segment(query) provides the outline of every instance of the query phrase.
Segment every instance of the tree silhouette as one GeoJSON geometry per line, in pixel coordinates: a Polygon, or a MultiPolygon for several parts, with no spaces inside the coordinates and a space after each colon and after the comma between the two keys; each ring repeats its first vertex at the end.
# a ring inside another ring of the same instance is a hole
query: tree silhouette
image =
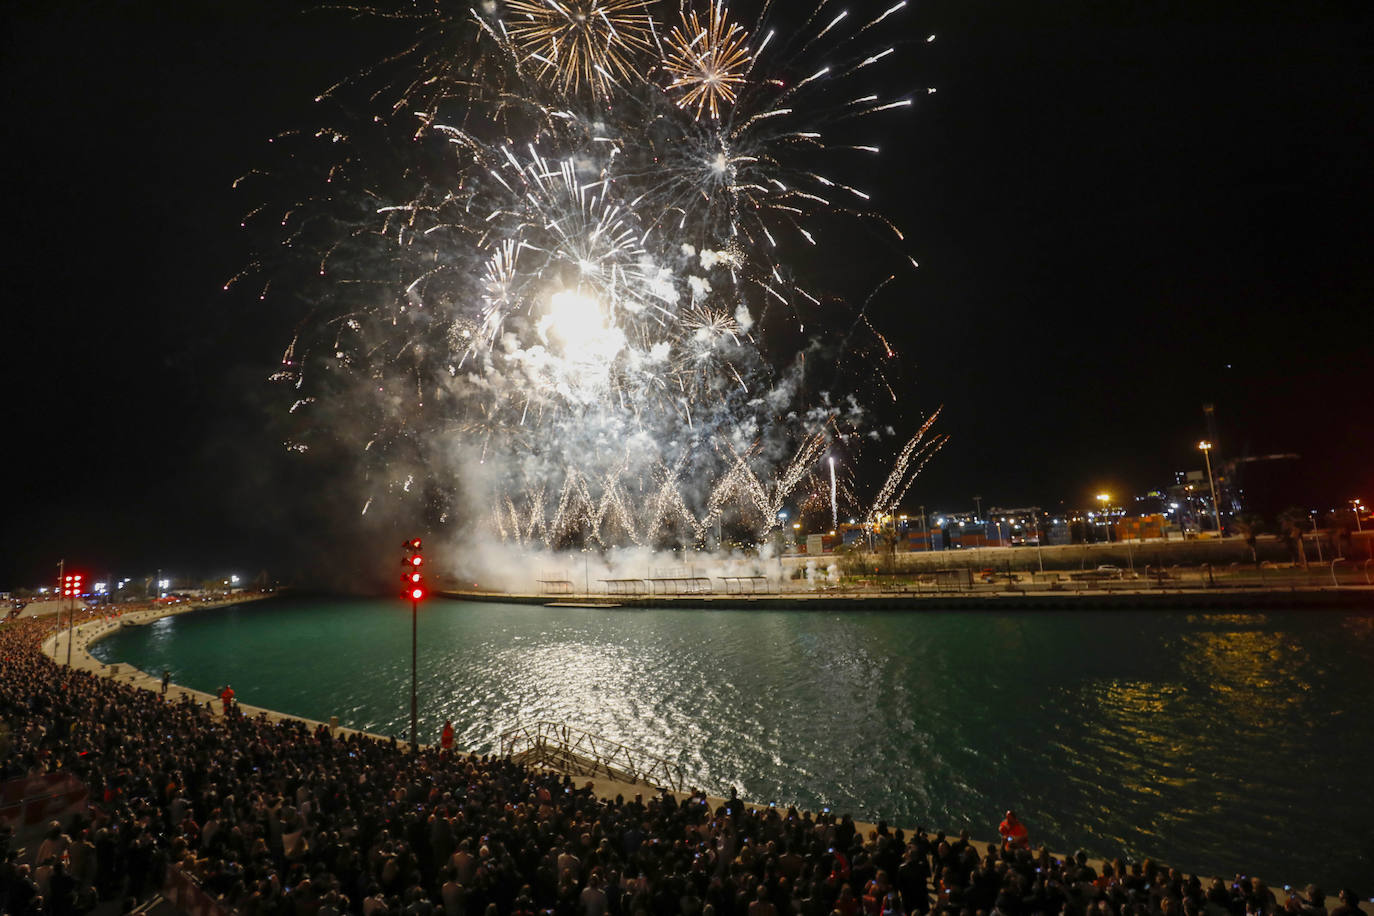
{"type": "Polygon", "coordinates": [[[1304,569],[1309,568],[1303,538],[1310,527],[1310,517],[1306,511],[1297,507],[1289,507],[1277,516],[1277,521],[1285,541],[1289,544],[1290,554],[1304,569]]]}

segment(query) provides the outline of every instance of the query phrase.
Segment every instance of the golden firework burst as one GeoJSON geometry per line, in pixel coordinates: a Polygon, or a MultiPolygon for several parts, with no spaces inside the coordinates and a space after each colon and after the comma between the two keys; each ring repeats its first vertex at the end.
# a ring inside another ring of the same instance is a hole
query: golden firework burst
{"type": "Polygon", "coordinates": [[[697,11],[683,11],[682,23],[674,28],[666,43],[666,51],[662,66],[673,79],[667,89],[683,93],[676,103],[685,110],[692,110],[695,118],[700,119],[708,110],[712,119],[719,119],[721,108],[734,102],[737,90],[745,81],[745,72],[749,63],[748,34],[744,28],[729,21],[726,7],[717,0],[712,0],[706,22],[702,23],[697,11]]]}
{"type": "Polygon", "coordinates": [[[580,91],[584,87],[600,98],[608,97],[613,85],[638,73],[633,60],[634,55],[652,49],[653,20],[648,10],[648,0],[507,0],[508,17],[505,30],[526,61],[536,66],[542,79],[552,79],[564,93],[580,91]]]}

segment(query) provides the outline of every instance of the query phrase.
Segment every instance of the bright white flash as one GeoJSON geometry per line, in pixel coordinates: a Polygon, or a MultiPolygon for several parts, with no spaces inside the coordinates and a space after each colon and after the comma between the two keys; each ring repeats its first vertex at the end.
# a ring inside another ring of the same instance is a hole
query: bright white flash
{"type": "Polygon", "coordinates": [[[549,328],[559,339],[569,351],[575,351],[590,345],[605,333],[605,319],[597,302],[590,297],[572,290],[564,290],[556,293],[551,297],[547,323],[549,328]]]}

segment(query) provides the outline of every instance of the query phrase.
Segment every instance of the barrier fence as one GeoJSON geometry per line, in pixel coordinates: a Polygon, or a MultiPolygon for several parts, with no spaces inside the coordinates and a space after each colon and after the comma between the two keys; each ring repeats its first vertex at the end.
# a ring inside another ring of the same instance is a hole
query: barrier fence
{"type": "Polygon", "coordinates": [[[217,901],[178,866],[172,865],[167,868],[163,886],[160,891],[161,898],[187,916],[231,916],[233,910],[217,901]]]}
{"type": "Polygon", "coordinates": [[[17,778],[0,784],[0,823],[10,827],[18,834],[37,828],[53,820],[64,820],[72,815],[85,810],[89,796],[87,786],[71,774],[46,774],[40,776],[17,778]]]}
{"type": "Polygon", "coordinates": [[[512,756],[531,766],[539,766],[577,776],[602,776],[624,782],[648,784],[684,792],[686,788],[685,772],[681,767],[665,759],[567,725],[546,721],[540,721],[526,725],[521,725],[502,734],[500,738],[501,754],[512,756]]]}

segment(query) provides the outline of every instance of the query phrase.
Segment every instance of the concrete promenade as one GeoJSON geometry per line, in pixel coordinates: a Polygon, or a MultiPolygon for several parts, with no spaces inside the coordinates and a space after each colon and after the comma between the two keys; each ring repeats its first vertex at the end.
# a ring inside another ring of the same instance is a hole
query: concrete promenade
{"type": "MultiPolygon", "coordinates": [[[[221,607],[272,596],[253,596],[184,605],[175,605],[127,613],[115,619],[98,618],[76,625],[71,632],[71,666],[132,687],[157,692],[161,691],[161,676],[119,664],[105,665],[89,653],[89,647],[124,626],[148,625],[159,619],[213,607],[221,607]]],[[[610,800],[619,795],[629,799],[638,794],[656,794],[662,790],[680,802],[688,793],[671,791],[643,783],[631,783],[601,776],[576,778],[582,785],[590,785],[598,797],[610,800]]],[[[303,723],[312,728],[323,725],[336,734],[359,734],[384,742],[391,738],[244,704],[236,704],[240,713],[247,716],[265,716],[268,720],[303,723]]],[[[208,693],[172,684],[166,694],[169,701],[179,702],[183,698],[209,707],[215,716],[223,716],[220,699],[208,693]]],[[[527,603],[550,603],[560,599],[567,601],[575,596],[514,596],[490,593],[468,594],[451,593],[450,597],[461,597],[471,600],[512,601],[523,597],[527,603]]],[[[44,641],[43,652],[60,665],[66,663],[68,648],[68,631],[64,629],[44,641]]],[[[750,596],[712,596],[716,601],[698,599],[701,605],[736,603],[750,596]]],[[[674,596],[655,599],[673,607],[696,606],[674,596]]],[[[855,821],[856,826],[864,837],[877,828],[875,824],[855,821]]],[[[1326,888],[1328,910],[1340,903],[1334,895],[1339,888],[1326,888]]],[[[1270,885],[1280,905],[1288,898],[1281,887],[1270,885]]],[[[1359,907],[1368,916],[1374,916],[1374,903],[1365,900],[1359,907]]],[[[1365,606],[1374,601],[1374,589],[1363,590],[1365,606]]],[[[712,807],[725,804],[725,798],[708,795],[712,807]]],[[[1105,860],[1090,858],[1089,863],[1100,873],[1105,860]]],[[[969,839],[980,852],[988,846],[988,842],[969,839]]],[[[745,801],[748,808],[763,810],[768,805],[745,801]]],[[[860,600],[854,603],[861,607],[869,606],[868,602],[860,600]]],[[[1058,859],[1067,858],[1064,853],[1051,853],[1058,859]]],[[[798,596],[774,596],[795,600],[798,596]]],[[[403,749],[409,742],[397,741],[403,749]]],[[[1004,608],[1012,602],[1003,599],[1004,608]]],[[[907,826],[907,834],[915,832],[907,826]]],[[[606,596],[591,596],[604,600],[606,596]]]]}

